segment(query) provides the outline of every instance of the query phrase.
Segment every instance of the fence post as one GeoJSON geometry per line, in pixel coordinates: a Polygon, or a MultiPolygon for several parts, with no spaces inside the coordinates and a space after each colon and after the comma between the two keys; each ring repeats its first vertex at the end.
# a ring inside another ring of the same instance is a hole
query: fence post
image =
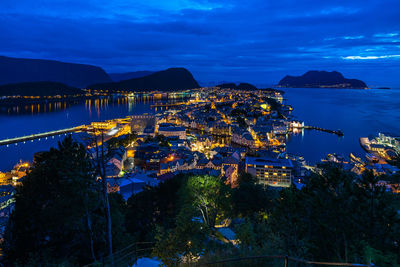
{"type": "Polygon", "coordinates": [[[284,259],[284,267],[288,267],[288,256],[286,255],[284,259]]]}

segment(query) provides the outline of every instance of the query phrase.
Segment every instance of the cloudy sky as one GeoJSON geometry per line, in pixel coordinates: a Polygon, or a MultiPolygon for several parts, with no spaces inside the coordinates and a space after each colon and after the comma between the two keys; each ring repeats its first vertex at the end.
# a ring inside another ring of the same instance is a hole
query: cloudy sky
{"type": "Polygon", "coordinates": [[[83,0],[0,0],[0,55],[19,57],[52,59],[98,65],[108,72],[120,72],[140,70],[159,70],[175,66],[188,68],[200,83],[227,81],[247,81],[259,85],[276,84],[286,74],[299,75],[308,70],[336,70],[342,72],[346,77],[363,79],[370,85],[400,86],[400,0],[240,0],[83,0]]]}

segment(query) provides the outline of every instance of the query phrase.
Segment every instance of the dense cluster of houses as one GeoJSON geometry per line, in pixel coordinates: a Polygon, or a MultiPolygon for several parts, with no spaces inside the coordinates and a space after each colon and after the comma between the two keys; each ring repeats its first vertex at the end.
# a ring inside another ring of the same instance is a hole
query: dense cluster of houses
{"type": "MultiPolygon", "coordinates": [[[[267,149],[278,134],[286,134],[288,129],[286,120],[280,119],[276,110],[272,109],[270,105],[259,101],[260,97],[250,92],[234,92],[227,90],[215,94],[207,92],[207,101],[195,101],[189,105],[183,105],[163,112],[154,116],[149,115],[137,116],[132,117],[132,131],[139,131],[138,138],[133,147],[125,149],[132,152],[127,154],[122,147],[109,152],[111,156],[107,163],[107,177],[110,181],[110,191],[124,191],[136,192],[153,180],[162,181],[180,173],[206,174],[220,177],[227,184],[233,187],[237,186],[239,173],[247,171],[246,156],[249,151],[257,151],[261,149],[267,149]],[[132,162],[124,166],[124,160],[132,162]]],[[[273,186],[290,186],[293,166],[288,164],[286,172],[285,183],[276,183],[264,178],[266,174],[275,173],[272,166],[262,166],[269,171],[253,173],[260,182],[273,186]]],[[[282,102],[281,95],[274,92],[263,92],[277,101],[282,102]]],[[[276,160],[279,154],[274,154],[270,160],[276,160]]],[[[272,143],[275,147],[280,144],[272,143]]]]}

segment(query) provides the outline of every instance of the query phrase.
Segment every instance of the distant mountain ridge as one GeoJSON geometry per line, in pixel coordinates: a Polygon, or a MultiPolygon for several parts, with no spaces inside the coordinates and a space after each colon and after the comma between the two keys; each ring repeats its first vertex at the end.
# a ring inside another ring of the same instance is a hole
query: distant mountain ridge
{"type": "Polygon", "coordinates": [[[301,76],[291,76],[287,75],[277,84],[281,87],[296,87],[303,88],[301,87],[310,88],[338,88],[361,89],[366,89],[367,85],[363,81],[355,79],[349,79],[345,78],[342,74],[336,71],[329,72],[327,71],[309,71],[301,76]]]}
{"type": "Polygon", "coordinates": [[[68,63],[52,60],[18,58],[0,56],[0,84],[5,84],[27,82],[31,82],[46,81],[63,83],[67,85],[81,88],[89,84],[98,83],[111,82],[111,79],[103,69],[99,67],[90,65],[73,63],[68,63]]]}
{"type": "Polygon", "coordinates": [[[147,76],[155,72],[153,71],[133,71],[135,72],[117,73],[108,73],[108,74],[112,80],[112,81],[117,82],[124,80],[132,79],[147,76]]]}
{"type": "Polygon", "coordinates": [[[166,70],[159,71],[143,77],[119,81],[120,82],[93,84],[86,87],[92,89],[100,90],[121,91],[149,91],[153,90],[166,91],[180,90],[198,88],[200,87],[196,80],[194,79],[192,74],[188,70],[184,68],[170,68],[166,70]]]}
{"type": "Polygon", "coordinates": [[[259,89],[255,86],[251,84],[247,83],[240,83],[237,85],[234,83],[224,83],[216,86],[217,87],[223,88],[227,88],[241,90],[256,90],[259,89]]]}
{"type": "Polygon", "coordinates": [[[74,95],[83,94],[83,90],[60,83],[56,82],[25,82],[23,83],[17,83],[2,85],[0,85],[0,96],[53,96],[60,95],[64,96],[65,95],[69,96],[74,95]]]}

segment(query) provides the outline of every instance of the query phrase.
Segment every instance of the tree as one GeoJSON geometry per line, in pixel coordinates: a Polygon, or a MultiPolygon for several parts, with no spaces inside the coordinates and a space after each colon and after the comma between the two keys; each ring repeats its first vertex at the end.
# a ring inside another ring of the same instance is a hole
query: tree
{"type": "Polygon", "coordinates": [[[132,196],[128,199],[126,217],[126,223],[128,232],[134,236],[138,242],[147,241],[154,241],[154,230],[158,226],[168,229],[175,227],[175,218],[179,212],[178,201],[179,198],[177,194],[182,184],[186,179],[186,177],[182,175],[178,175],[173,178],[161,183],[156,187],[147,187],[141,192],[132,196]]]}
{"type": "Polygon", "coordinates": [[[106,235],[108,251],[108,255],[111,259],[111,265],[114,266],[113,254],[112,231],[112,221],[108,195],[108,188],[106,178],[106,167],[105,169],[106,160],[104,150],[104,131],[102,130],[100,131],[101,139],[101,150],[99,153],[99,147],[98,136],[96,133],[95,144],[96,152],[96,156],[94,160],[96,167],[97,174],[101,179],[102,191],[103,201],[104,215],[106,222],[106,229],[107,235],[106,235]]]}
{"type": "Polygon", "coordinates": [[[354,209],[358,203],[356,196],[353,194],[354,190],[356,177],[351,173],[342,169],[337,165],[327,165],[323,166],[321,174],[314,174],[309,178],[309,182],[302,191],[303,194],[300,202],[304,208],[305,216],[304,225],[307,225],[307,231],[310,253],[318,259],[322,260],[349,261],[350,257],[354,250],[352,241],[355,239],[358,231],[357,227],[354,223],[354,209]]]}
{"type": "Polygon", "coordinates": [[[281,197],[274,202],[274,209],[267,221],[271,228],[271,232],[275,237],[268,240],[275,240],[275,247],[283,249],[286,253],[300,257],[311,257],[316,260],[327,261],[352,262],[360,262],[369,263],[371,259],[381,266],[394,266],[400,259],[393,255],[398,255],[399,249],[399,217],[397,211],[394,207],[393,195],[377,184],[378,178],[367,172],[360,178],[336,165],[323,165],[320,174],[314,174],[309,177],[309,182],[300,190],[293,188],[281,190],[281,197]]]}
{"type": "Polygon", "coordinates": [[[240,245],[242,249],[248,250],[249,249],[253,246],[255,245],[256,235],[254,231],[254,228],[250,220],[247,219],[245,222],[238,227],[237,236],[237,237],[240,241],[240,245]]]}
{"type": "Polygon", "coordinates": [[[366,257],[370,257],[372,261],[379,264],[379,266],[392,266],[396,261],[396,257],[391,255],[398,255],[400,251],[400,247],[397,245],[397,249],[393,244],[400,244],[400,219],[398,213],[398,209],[395,205],[396,196],[387,192],[385,187],[378,184],[381,177],[374,176],[371,171],[366,171],[357,181],[358,187],[355,188],[355,194],[359,200],[359,204],[356,213],[356,222],[359,226],[364,251],[366,251],[366,257]]]}
{"type": "Polygon", "coordinates": [[[204,175],[206,176],[195,176],[189,177],[185,185],[181,191],[184,203],[195,208],[202,218],[204,223],[210,228],[214,228],[218,216],[228,212],[231,201],[230,187],[224,184],[219,177],[204,175]]]}
{"type": "Polygon", "coordinates": [[[240,175],[238,179],[239,183],[238,187],[234,188],[232,191],[232,197],[233,215],[241,217],[252,217],[256,213],[269,213],[272,208],[272,200],[277,197],[277,192],[272,190],[265,189],[263,185],[257,184],[254,178],[251,174],[245,173],[240,175]]]}
{"type": "Polygon", "coordinates": [[[165,229],[161,227],[158,227],[156,238],[157,242],[153,250],[153,255],[161,259],[164,265],[169,266],[175,266],[181,262],[190,263],[200,255],[205,248],[205,243],[207,240],[208,231],[200,221],[194,219],[195,213],[190,207],[184,207],[178,215],[176,219],[176,227],[173,229],[165,229]]]}
{"type": "Polygon", "coordinates": [[[107,142],[110,148],[115,149],[121,147],[121,146],[126,147],[127,147],[137,140],[137,136],[136,132],[133,132],[116,138],[112,138],[108,141],[107,142]]]}
{"type": "Polygon", "coordinates": [[[91,162],[84,147],[74,142],[70,136],[60,142],[57,149],[53,148],[43,154],[34,164],[30,172],[23,181],[21,186],[17,187],[15,210],[10,219],[10,224],[7,230],[4,246],[7,261],[25,264],[31,259],[58,264],[65,262],[80,264],[94,261],[102,252],[101,246],[103,238],[102,231],[98,231],[98,226],[104,224],[102,218],[98,216],[100,204],[100,185],[96,180],[92,168],[91,162]]]}
{"type": "MultiPolygon", "coordinates": [[[[273,209],[266,222],[267,229],[264,229],[265,237],[268,242],[267,244],[263,244],[258,240],[260,247],[271,247],[275,253],[290,255],[296,257],[306,257],[308,248],[307,227],[306,220],[307,222],[304,199],[301,192],[294,187],[289,187],[291,188],[284,189],[280,192],[280,196],[273,201],[273,209]]],[[[264,222],[259,220],[259,228],[263,226],[264,222]]]]}

